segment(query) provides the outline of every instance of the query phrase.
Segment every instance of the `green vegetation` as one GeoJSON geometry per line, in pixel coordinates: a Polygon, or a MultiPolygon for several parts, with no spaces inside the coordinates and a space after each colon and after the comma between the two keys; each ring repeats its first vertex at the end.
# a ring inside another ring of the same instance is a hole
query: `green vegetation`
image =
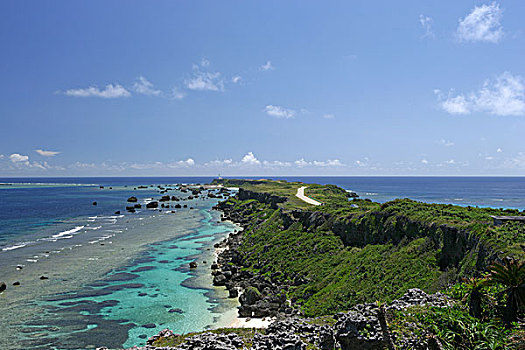
{"type": "Polygon", "coordinates": [[[229,199],[226,205],[251,221],[245,232],[240,251],[250,270],[285,285],[290,285],[287,296],[308,316],[330,315],[347,309],[356,304],[378,300],[388,302],[403,295],[409,288],[419,288],[429,292],[444,291],[456,299],[456,305],[449,309],[417,308],[388,315],[394,333],[413,332],[422,336],[436,335],[447,349],[502,349],[510,338],[523,338],[519,330],[505,330],[503,319],[510,324],[523,309],[525,298],[525,224],[510,221],[497,227],[493,223],[492,215],[521,215],[520,211],[422,203],[406,199],[400,199],[381,204],[359,199],[350,199],[347,192],[335,186],[309,185],[279,181],[253,181],[225,180],[225,185],[256,192],[262,192],[289,199],[276,208],[262,201],[229,199]],[[316,207],[303,202],[294,196],[300,186],[307,186],[306,195],[324,204],[316,207]],[[512,256],[512,262],[490,266],[491,274],[487,276],[490,264],[498,257],[512,256]]]}
{"type": "Polygon", "coordinates": [[[481,321],[471,316],[460,306],[454,306],[449,308],[419,307],[413,307],[400,311],[394,311],[389,314],[389,324],[391,332],[394,338],[398,338],[409,335],[414,335],[423,342],[430,333],[437,336],[444,348],[452,350],[457,349],[502,349],[509,344],[509,340],[511,332],[505,329],[501,324],[496,321],[481,321]]]}
{"type": "Polygon", "coordinates": [[[525,304],[525,262],[512,259],[504,259],[502,263],[496,263],[491,266],[491,272],[487,280],[488,284],[493,285],[502,285],[504,288],[503,292],[506,299],[506,305],[504,309],[503,316],[504,320],[507,325],[517,320],[518,312],[524,308],[525,304]]]}
{"type": "MultiPolygon", "coordinates": [[[[410,288],[420,288],[436,292],[440,287],[437,282],[441,274],[439,270],[433,245],[428,238],[421,238],[399,244],[368,245],[362,248],[356,247],[345,247],[340,238],[322,227],[309,232],[301,223],[295,223],[283,231],[284,222],[278,210],[273,210],[263,204],[257,204],[257,211],[250,215],[256,223],[258,218],[265,218],[264,222],[255,228],[246,231],[241,249],[252,270],[271,276],[277,274],[282,281],[293,280],[300,275],[306,281],[289,291],[289,296],[299,305],[303,305],[303,310],[307,316],[314,316],[331,314],[347,309],[353,305],[367,301],[380,300],[390,301],[400,296],[410,288]]],[[[246,202],[234,203],[239,208],[246,206],[246,202]]]]}

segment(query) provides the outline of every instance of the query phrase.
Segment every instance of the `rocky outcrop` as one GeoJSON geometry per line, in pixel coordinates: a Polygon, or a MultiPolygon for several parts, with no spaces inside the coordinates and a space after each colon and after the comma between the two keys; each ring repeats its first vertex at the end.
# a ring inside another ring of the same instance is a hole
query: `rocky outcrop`
{"type": "Polygon", "coordinates": [[[290,286],[286,285],[278,284],[276,279],[268,278],[262,275],[258,275],[248,271],[240,269],[245,266],[241,255],[238,250],[242,237],[242,232],[236,232],[229,235],[229,237],[215,246],[224,249],[218,256],[217,263],[212,264],[213,284],[216,286],[225,286],[228,290],[230,296],[234,297],[238,295],[240,304],[239,311],[239,316],[244,317],[255,317],[259,318],[271,316],[276,316],[283,317],[294,313],[293,308],[287,303],[286,292],[290,286]]]}
{"type": "MultiPolygon", "coordinates": [[[[381,325],[381,309],[375,304],[360,304],[351,309],[349,312],[336,315],[338,320],[334,327],[334,335],[343,350],[361,349],[368,350],[381,350],[387,348],[388,341],[391,341],[389,332],[385,324],[381,325]]],[[[413,306],[420,306],[424,305],[436,307],[449,307],[451,304],[450,300],[444,295],[439,293],[433,294],[428,294],[419,289],[411,289],[399,299],[394,301],[386,307],[386,310],[401,310],[413,306]]],[[[396,346],[402,348],[426,349],[426,344],[419,338],[395,339],[396,346]]]]}
{"type": "Polygon", "coordinates": [[[268,204],[273,209],[277,209],[279,203],[283,203],[287,201],[287,198],[285,197],[278,196],[263,192],[257,192],[246,190],[240,188],[237,195],[240,200],[244,200],[253,199],[258,201],[262,203],[268,204]]]}
{"type": "MultiPolygon", "coordinates": [[[[256,332],[250,341],[251,349],[269,350],[274,349],[291,349],[304,350],[308,348],[313,348],[323,350],[331,350],[335,349],[346,350],[362,349],[367,350],[382,350],[388,348],[386,333],[390,339],[385,319],[383,326],[380,321],[381,308],[374,304],[361,304],[356,306],[349,311],[335,315],[337,321],[334,325],[326,324],[320,319],[308,319],[295,316],[277,320],[271,323],[264,332],[256,332]]],[[[152,345],[162,338],[166,340],[180,336],[166,329],[148,339],[145,348],[131,348],[137,350],[174,350],[193,349],[197,350],[212,349],[236,349],[249,347],[245,339],[234,332],[221,333],[217,332],[205,332],[185,339],[183,343],[175,347],[165,348],[157,348],[152,345]]],[[[439,293],[429,295],[418,289],[411,289],[401,298],[382,308],[386,310],[398,310],[414,306],[428,305],[438,307],[446,307],[450,305],[449,298],[439,293]]],[[[421,335],[414,334],[410,337],[394,339],[390,345],[400,349],[410,349],[424,350],[429,349],[431,344],[437,340],[429,333],[421,335]]],[[[253,296],[252,301],[258,300],[258,296],[253,296]]]]}
{"type": "Polygon", "coordinates": [[[131,202],[133,203],[138,201],[138,199],[136,197],[132,196],[133,197],[129,197],[127,200],[127,202],[131,202]]]}

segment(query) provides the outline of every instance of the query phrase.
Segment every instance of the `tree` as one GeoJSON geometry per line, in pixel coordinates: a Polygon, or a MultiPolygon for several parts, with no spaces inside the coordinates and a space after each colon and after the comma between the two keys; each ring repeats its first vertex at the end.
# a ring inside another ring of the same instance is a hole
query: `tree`
{"type": "Polygon", "coordinates": [[[503,319],[507,325],[516,320],[518,315],[519,310],[525,306],[525,261],[521,261],[507,257],[500,263],[494,263],[490,268],[490,273],[488,277],[488,282],[491,284],[502,284],[505,288],[504,292],[506,295],[507,299],[505,308],[503,312],[503,319]]]}
{"type": "Polygon", "coordinates": [[[468,299],[469,313],[471,316],[479,319],[482,315],[482,306],[481,306],[483,298],[483,294],[482,289],[487,286],[487,280],[485,279],[471,278],[465,281],[468,289],[465,299],[468,299]]]}

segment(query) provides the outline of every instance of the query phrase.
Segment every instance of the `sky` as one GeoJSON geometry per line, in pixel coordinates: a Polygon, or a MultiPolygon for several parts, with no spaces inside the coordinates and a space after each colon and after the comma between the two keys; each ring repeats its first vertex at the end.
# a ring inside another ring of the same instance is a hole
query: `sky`
{"type": "Polygon", "coordinates": [[[192,1],[3,1],[0,7],[0,176],[82,176],[291,175],[525,175],[525,1],[504,1],[192,1]]]}

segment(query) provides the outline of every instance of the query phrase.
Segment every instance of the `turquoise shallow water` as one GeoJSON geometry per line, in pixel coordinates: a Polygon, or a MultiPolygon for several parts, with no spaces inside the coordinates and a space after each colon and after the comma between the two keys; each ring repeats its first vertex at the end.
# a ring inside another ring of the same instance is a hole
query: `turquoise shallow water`
{"type": "MultiPolygon", "coordinates": [[[[210,274],[208,267],[212,261],[203,260],[210,256],[205,250],[220,238],[232,230],[229,224],[218,224],[214,222],[217,218],[208,211],[204,211],[200,226],[188,235],[172,240],[156,243],[128,265],[115,269],[103,279],[95,283],[89,288],[73,293],[51,297],[44,305],[51,306],[54,313],[76,308],[80,305],[91,305],[93,309],[85,308],[79,311],[88,318],[93,315],[100,316],[106,320],[133,325],[128,331],[128,337],[123,346],[128,347],[143,343],[146,336],[150,336],[167,327],[177,333],[186,333],[213,327],[221,317],[221,312],[214,312],[219,296],[213,297],[214,291],[211,286],[191,287],[184,285],[190,275],[210,274]],[[198,260],[198,268],[194,270],[189,268],[189,262],[198,260]],[[121,286],[127,287],[106,294],[107,289],[121,286]]],[[[98,325],[94,324],[87,332],[95,334],[101,331],[95,329],[98,325]]]]}
{"type": "MultiPolygon", "coordinates": [[[[9,284],[8,290],[0,295],[0,349],[83,349],[107,346],[114,348],[143,345],[148,337],[167,327],[180,333],[227,325],[235,318],[237,301],[228,299],[224,288],[214,288],[211,284],[210,266],[215,258],[213,244],[237,228],[234,224],[220,221],[220,213],[211,209],[218,199],[202,198],[177,202],[189,206],[172,212],[173,208],[157,211],[141,209],[132,214],[124,212],[118,216],[111,212],[123,207],[131,189],[116,188],[104,198],[97,186],[90,191],[98,191],[98,200],[112,197],[119,207],[108,206],[106,212],[81,216],[41,221],[28,232],[20,235],[19,242],[31,242],[24,246],[0,252],[0,277],[9,284]],[[197,261],[197,269],[189,269],[190,261],[197,261]],[[11,285],[15,280],[21,282],[21,286],[15,287],[11,285]],[[48,276],[46,280],[39,279],[43,275],[48,276]],[[16,265],[24,266],[20,271],[16,265]]],[[[153,190],[137,193],[140,204],[161,196],[153,190]]],[[[9,238],[3,247],[17,247],[17,242],[9,238]]],[[[184,197],[188,195],[173,190],[170,194],[184,197]]]]}

